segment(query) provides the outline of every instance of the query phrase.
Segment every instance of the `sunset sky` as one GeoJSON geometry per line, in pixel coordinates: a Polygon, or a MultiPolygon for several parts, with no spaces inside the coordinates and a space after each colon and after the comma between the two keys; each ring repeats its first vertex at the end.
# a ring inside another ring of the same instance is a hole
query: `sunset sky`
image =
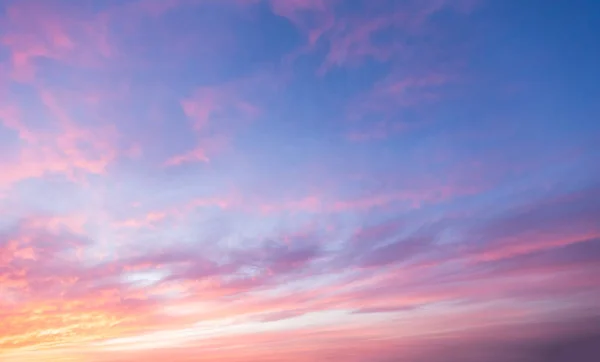
{"type": "Polygon", "coordinates": [[[600,310],[600,0],[0,0],[0,362],[206,362],[340,362],[455,361],[508,361],[519,345],[531,346],[586,331],[600,310]]]}

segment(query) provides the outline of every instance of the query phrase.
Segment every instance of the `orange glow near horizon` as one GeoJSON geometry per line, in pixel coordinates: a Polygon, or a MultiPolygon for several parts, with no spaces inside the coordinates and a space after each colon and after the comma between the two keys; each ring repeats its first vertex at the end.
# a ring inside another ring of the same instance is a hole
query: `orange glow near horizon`
{"type": "Polygon", "coordinates": [[[600,315],[600,192],[598,100],[596,38],[587,33],[599,23],[600,5],[548,4],[542,11],[527,2],[479,0],[0,0],[0,362],[135,362],[139,361],[310,362],[435,362],[449,359],[467,362],[530,361],[549,345],[594,332],[593,324],[600,315]]]}

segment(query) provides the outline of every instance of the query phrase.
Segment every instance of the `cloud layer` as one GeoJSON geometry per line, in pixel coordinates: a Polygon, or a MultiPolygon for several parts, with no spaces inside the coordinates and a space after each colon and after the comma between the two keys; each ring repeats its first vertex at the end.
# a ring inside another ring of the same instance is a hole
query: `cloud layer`
{"type": "Polygon", "coordinates": [[[3,1],[0,11],[0,359],[8,361],[192,361],[436,361],[451,354],[456,361],[542,361],[591,360],[599,333],[589,321],[596,321],[600,291],[600,178],[596,97],[600,90],[588,80],[597,73],[587,33],[573,20],[594,10],[564,4],[540,14],[529,3],[484,1],[207,0],[74,2],[65,0],[3,1]],[[557,23],[566,24],[560,36],[548,31],[557,23]]]}

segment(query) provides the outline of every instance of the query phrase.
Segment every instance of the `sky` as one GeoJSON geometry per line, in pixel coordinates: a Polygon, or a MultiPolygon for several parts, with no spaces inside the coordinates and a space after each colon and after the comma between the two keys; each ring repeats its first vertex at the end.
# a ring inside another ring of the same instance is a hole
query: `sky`
{"type": "Polygon", "coordinates": [[[594,341],[600,340],[600,75],[600,2],[590,0],[81,0],[0,0],[0,360],[8,362],[265,361],[433,362],[568,361],[592,361],[594,341]]]}

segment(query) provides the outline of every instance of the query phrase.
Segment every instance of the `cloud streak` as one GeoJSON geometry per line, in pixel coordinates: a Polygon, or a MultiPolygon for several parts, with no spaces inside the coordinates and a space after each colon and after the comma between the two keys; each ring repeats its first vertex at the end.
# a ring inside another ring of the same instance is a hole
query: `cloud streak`
{"type": "Polygon", "coordinates": [[[591,323],[598,318],[600,247],[600,175],[596,160],[595,88],[586,83],[598,70],[574,59],[593,48],[577,23],[555,37],[553,27],[593,11],[561,5],[542,14],[525,4],[478,1],[179,0],[75,3],[65,0],[31,1],[0,4],[0,360],[9,362],[36,361],[119,362],[174,359],[181,361],[397,361],[430,362],[443,358],[464,361],[592,361],[599,332],[591,323]]]}

